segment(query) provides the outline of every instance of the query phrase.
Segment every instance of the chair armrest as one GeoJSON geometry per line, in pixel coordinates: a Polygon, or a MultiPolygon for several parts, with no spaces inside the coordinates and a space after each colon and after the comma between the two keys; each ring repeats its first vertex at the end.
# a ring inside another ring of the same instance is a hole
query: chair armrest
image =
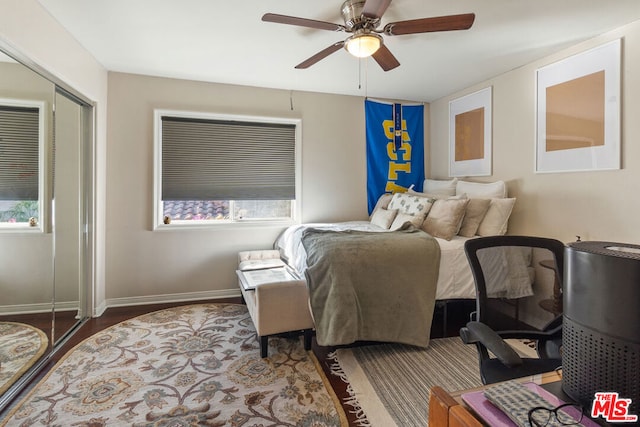
{"type": "Polygon", "coordinates": [[[551,359],[549,358],[561,359],[562,335],[562,326],[561,324],[550,330],[540,331],[501,331],[497,334],[504,339],[514,338],[519,339],[527,339],[537,342],[536,348],[539,358],[544,359],[551,359]]]}
{"type": "Polygon", "coordinates": [[[484,346],[500,360],[505,366],[512,367],[520,365],[523,363],[521,358],[496,332],[486,325],[480,322],[468,322],[465,328],[461,329],[460,334],[464,343],[479,343],[484,346]]]}
{"type": "Polygon", "coordinates": [[[511,331],[508,330],[497,332],[498,335],[504,339],[514,338],[536,340],[549,340],[560,339],[562,336],[562,325],[556,328],[548,331],[521,331],[523,330],[511,331]]]}

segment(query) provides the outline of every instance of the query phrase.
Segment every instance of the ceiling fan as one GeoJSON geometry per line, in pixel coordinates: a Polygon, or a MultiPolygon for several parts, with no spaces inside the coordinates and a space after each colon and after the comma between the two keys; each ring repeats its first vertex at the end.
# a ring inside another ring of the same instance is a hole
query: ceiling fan
{"type": "Polygon", "coordinates": [[[385,12],[392,0],[346,0],[341,7],[341,12],[345,25],[309,19],[270,13],[263,14],[262,21],[300,26],[316,29],[352,33],[347,39],[335,43],[312,56],[294,67],[300,69],[306,69],[343,47],[356,57],[365,57],[372,56],[384,71],[389,71],[397,67],[401,64],[384,44],[382,35],[391,36],[421,33],[470,29],[475,19],[475,14],[471,13],[409,20],[388,23],[381,29],[377,29],[385,12]]]}

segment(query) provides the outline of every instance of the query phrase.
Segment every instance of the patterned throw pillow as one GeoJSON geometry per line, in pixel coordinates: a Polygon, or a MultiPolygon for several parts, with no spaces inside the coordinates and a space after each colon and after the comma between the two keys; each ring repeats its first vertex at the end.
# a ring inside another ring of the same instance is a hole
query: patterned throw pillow
{"type": "Polygon", "coordinates": [[[405,193],[395,193],[393,196],[387,208],[391,210],[397,209],[399,213],[417,216],[424,218],[428,213],[434,201],[433,199],[418,196],[405,193]]]}

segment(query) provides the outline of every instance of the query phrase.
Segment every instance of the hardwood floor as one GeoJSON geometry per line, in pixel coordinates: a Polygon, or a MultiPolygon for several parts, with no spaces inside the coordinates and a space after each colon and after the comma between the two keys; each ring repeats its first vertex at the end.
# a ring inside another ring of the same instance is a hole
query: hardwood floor
{"type": "MultiPolygon", "coordinates": [[[[185,302],[108,308],[101,317],[88,319],[65,343],[61,348],[46,364],[39,374],[32,379],[28,387],[14,398],[12,404],[21,400],[27,393],[29,388],[37,383],[60,359],[63,355],[85,339],[106,328],[131,318],[150,312],[181,305],[186,305],[198,303],[241,303],[240,297],[234,298],[185,302]]],[[[443,329],[442,314],[442,307],[436,307],[431,333],[432,338],[447,336],[457,336],[459,328],[468,321],[468,314],[474,307],[468,300],[463,302],[450,303],[447,310],[447,330],[443,329]]],[[[330,369],[331,361],[326,356],[336,348],[318,346],[314,338],[312,348],[337,396],[342,403],[347,396],[346,385],[339,377],[331,374],[330,369]]],[[[347,406],[343,407],[351,425],[355,425],[356,417],[351,412],[354,408],[347,406]]],[[[357,343],[353,345],[366,345],[372,343],[357,343]]]]}
{"type": "Polygon", "coordinates": [[[52,335],[54,340],[57,341],[79,321],[76,318],[77,311],[59,311],[55,313],[55,324],[52,324],[52,312],[40,313],[34,313],[18,315],[15,314],[0,316],[0,321],[17,322],[27,324],[35,327],[43,331],[49,340],[49,347],[51,347],[52,335]]]}

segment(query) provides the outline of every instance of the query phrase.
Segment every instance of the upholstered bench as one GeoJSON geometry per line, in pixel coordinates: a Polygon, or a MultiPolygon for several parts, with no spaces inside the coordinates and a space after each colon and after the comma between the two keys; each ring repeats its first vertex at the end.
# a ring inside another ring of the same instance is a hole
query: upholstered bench
{"type": "Polygon", "coordinates": [[[280,281],[261,283],[255,279],[266,269],[275,268],[283,268],[278,250],[256,250],[238,252],[238,268],[239,286],[260,340],[261,357],[268,357],[268,337],[277,334],[302,331],[304,335],[304,346],[307,351],[311,348],[312,331],[314,327],[314,323],[309,306],[309,297],[306,282],[291,276],[280,281]]]}

